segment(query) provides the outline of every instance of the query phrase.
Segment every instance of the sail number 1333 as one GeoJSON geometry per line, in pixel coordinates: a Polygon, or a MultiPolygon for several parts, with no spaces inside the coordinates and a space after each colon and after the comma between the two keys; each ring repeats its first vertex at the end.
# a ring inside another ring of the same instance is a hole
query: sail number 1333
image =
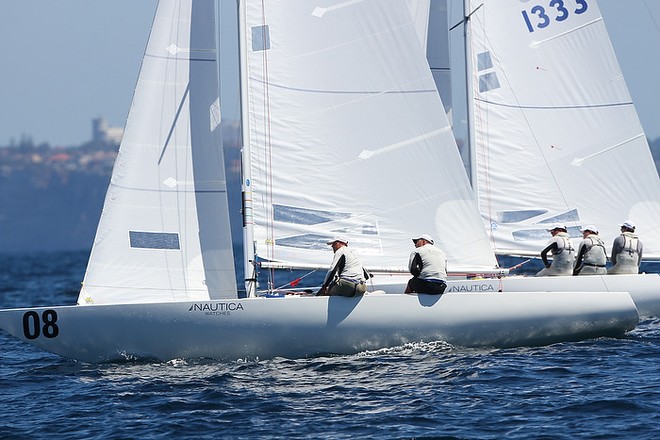
{"type": "Polygon", "coordinates": [[[573,3],[573,1],[559,0],[551,0],[548,4],[547,9],[545,6],[538,4],[532,7],[528,10],[521,11],[524,20],[528,30],[530,33],[535,31],[535,29],[542,29],[548,27],[553,21],[560,22],[568,19],[571,14],[581,14],[587,11],[588,5],[587,0],[574,0],[575,8],[567,6],[567,3],[573,3]]]}

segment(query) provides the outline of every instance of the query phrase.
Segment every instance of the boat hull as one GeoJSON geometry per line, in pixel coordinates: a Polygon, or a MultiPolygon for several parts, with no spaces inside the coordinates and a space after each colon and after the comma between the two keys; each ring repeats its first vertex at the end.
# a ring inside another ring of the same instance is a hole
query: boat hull
{"type": "MultiPolygon", "coordinates": [[[[604,291],[609,292],[615,292],[624,291],[629,292],[638,310],[640,317],[660,317],[660,274],[651,273],[647,274],[575,276],[537,277],[517,276],[510,276],[498,278],[449,280],[446,292],[468,293],[483,292],[567,292],[571,291],[594,292],[604,291]]],[[[388,293],[401,293],[411,275],[394,274],[396,275],[377,275],[373,282],[372,288],[384,290],[388,293]]]]}
{"type": "Polygon", "coordinates": [[[441,296],[390,294],[371,294],[356,298],[319,297],[250,298],[237,300],[116,305],[66,306],[0,310],[0,326],[16,337],[45,350],[70,358],[92,363],[140,358],[163,360],[204,357],[225,360],[281,357],[296,358],[327,354],[348,354],[418,342],[444,341],[456,346],[477,347],[501,347],[534,346],[606,336],[621,336],[638,324],[638,313],[630,295],[624,292],[562,292],[545,294],[517,292],[513,293],[447,293],[441,296]]]}

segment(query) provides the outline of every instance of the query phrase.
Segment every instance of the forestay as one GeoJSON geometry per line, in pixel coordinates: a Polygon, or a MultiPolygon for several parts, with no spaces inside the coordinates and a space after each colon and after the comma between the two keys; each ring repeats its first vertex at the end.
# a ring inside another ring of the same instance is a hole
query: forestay
{"type": "Polygon", "coordinates": [[[423,52],[408,3],[365,0],[358,2],[318,2],[303,8],[294,0],[273,2],[247,1],[244,12],[245,32],[244,88],[247,93],[244,127],[251,163],[251,189],[254,201],[254,238],[259,258],[296,264],[328,265],[332,253],[324,241],[337,233],[345,235],[366,266],[404,268],[412,247],[411,236],[422,231],[431,234],[448,255],[450,268],[468,267],[493,268],[495,263],[450,127],[423,52]]]}
{"type": "Polygon", "coordinates": [[[569,0],[557,2],[547,0],[521,1],[490,0],[466,2],[469,19],[468,37],[471,69],[472,143],[475,152],[477,172],[475,186],[483,219],[491,235],[496,253],[537,255],[550,236],[545,230],[551,223],[564,222],[573,236],[579,235],[579,226],[595,224],[608,246],[619,233],[620,222],[628,218],[634,221],[644,245],[644,257],[660,259],[660,183],[647,142],[610,42],[603,20],[595,0],[569,0]]]}
{"type": "Polygon", "coordinates": [[[78,303],[83,304],[157,302],[227,298],[236,297],[236,283],[230,236],[225,176],[220,135],[220,115],[216,55],[215,9],[213,0],[160,0],[126,126],[78,303]]]}

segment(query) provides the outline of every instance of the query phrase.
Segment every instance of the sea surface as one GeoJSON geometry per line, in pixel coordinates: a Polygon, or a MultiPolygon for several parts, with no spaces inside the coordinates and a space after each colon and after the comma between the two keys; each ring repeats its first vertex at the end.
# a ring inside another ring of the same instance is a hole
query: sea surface
{"type": "MultiPolygon", "coordinates": [[[[36,349],[0,331],[0,439],[177,438],[187,439],[248,438],[354,438],[419,439],[442,438],[489,439],[607,439],[611,438],[660,439],[660,319],[646,319],[624,339],[605,338],[533,348],[503,349],[464,349],[442,344],[416,344],[347,356],[322,357],[297,360],[281,359],[224,363],[208,360],[179,360],[167,362],[129,362],[95,365],[76,362],[36,349]]],[[[87,252],[0,255],[0,308],[75,303],[86,264],[87,252]]]]}

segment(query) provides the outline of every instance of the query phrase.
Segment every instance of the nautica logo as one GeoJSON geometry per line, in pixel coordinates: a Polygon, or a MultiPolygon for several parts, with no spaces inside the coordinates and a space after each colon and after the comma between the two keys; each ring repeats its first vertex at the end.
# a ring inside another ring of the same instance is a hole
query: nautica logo
{"type": "Polygon", "coordinates": [[[492,291],[496,290],[492,284],[474,284],[472,285],[457,285],[449,286],[448,292],[475,292],[492,291]]]}
{"type": "Polygon", "coordinates": [[[240,303],[229,302],[227,303],[195,303],[189,308],[189,312],[193,311],[212,312],[232,311],[243,310],[243,305],[240,303]]]}

